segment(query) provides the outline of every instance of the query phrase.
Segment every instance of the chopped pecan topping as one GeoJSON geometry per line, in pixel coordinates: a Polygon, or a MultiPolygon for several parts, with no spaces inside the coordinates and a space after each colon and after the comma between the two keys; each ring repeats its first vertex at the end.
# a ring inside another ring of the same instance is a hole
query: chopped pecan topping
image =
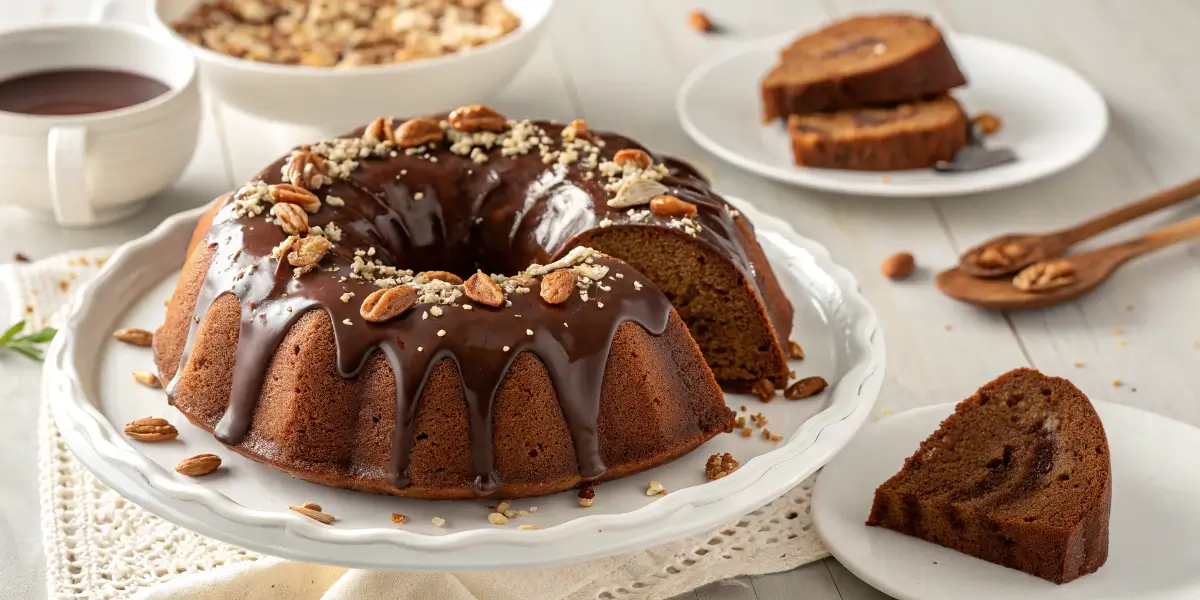
{"type": "Polygon", "coordinates": [[[296,204],[310,214],[315,214],[320,208],[321,202],[318,196],[304,188],[294,184],[275,184],[268,187],[268,194],[271,202],[296,204]]]}
{"type": "Polygon", "coordinates": [[[391,122],[391,118],[381,116],[372,121],[365,129],[362,138],[365,143],[374,144],[387,142],[395,145],[396,137],[391,122]]]}
{"type": "Polygon", "coordinates": [[[323,236],[311,235],[295,241],[287,255],[287,260],[292,266],[297,267],[310,271],[322,260],[331,248],[331,244],[328,239],[323,236]]]}
{"type": "Polygon", "coordinates": [[[569,143],[579,139],[590,141],[594,141],[595,137],[590,130],[586,121],[581,119],[571,121],[562,131],[562,137],[565,142],[569,143]]]}
{"type": "Polygon", "coordinates": [[[613,162],[622,167],[628,164],[632,164],[637,167],[643,169],[649,168],[652,164],[652,160],[648,153],[640,149],[624,149],[617,152],[613,158],[613,162]]]}
{"type": "Polygon", "coordinates": [[[705,470],[706,477],[710,480],[717,480],[735,471],[741,464],[734,459],[730,453],[727,452],[723,454],[714,454],[709,457],[706,463],[705,470]]]}
{"type": "Polygon", "coordinates": [[[500,113],[485,105],[476,104],[461,107],[451,112],[448,118],[450,126],[467,133],[474,133],[482,131],[487,131],[499,133],[505,131],[508,127],[507,119],[500,113]]]}
{"type": "Polygon", "coordinates": [[[170,440],[178,437],[178,430],[164,419],[151,417],[136,420],[126,425],[123,432],[130,437],[141,441],[154,442],[170,440]]]}
{"type": "Polygon", "coordinates": [[[307,234],[309,230],[309,226],[307,214],[299,205],[281,202],[273,205],[270,212],[279,222],[280,226],[284,232],[293,235],[302,235],[307,234]]]}
{"type": "Polygon", "coordinates": [[[784,392],[784,397],[790,400],[795,400],[808,398],[817,395],[826,389],[828,385],[827,381],[823,378],[818,376],[814,376],[801,379],[793,383],[786,388],[784,392]]]}
{"type": "Polygon", "coordinates": [[[486,274],[481,271],[478,271],[465,282],[465,293],[471,300],[488,306],[499,307],[504,303],[505,297],[502,288],[486,274]]]}
{"type": "Polygon", "coordinates": [[[418,277],[423,276],[431,280],[438,280],[443,281],[452,285],[460,285],[464,283],[462,279],[456,274],[445,271],[424,271],[418,275],[418,277]]]}
{"type": "Polygon", "coordinates": [[[219,456],[212,454],[201,454],[183,460],[176,465],[175,471],[181,474],[192,477],[201,477],[212,473],[218,469],[222,462],[219,456]]]}
{"type": "Polygon", "coordinates": [[[576,288],[577,276],[572,269],[559,269],[544,276],[541,282],[540,296],[549,304],[559,304],[567,300],[576,288]]]}
{"type": "Polygon", "coordinates": [[[769,402],[773,399],[775,392],[775,386],[771,380],[767,379],[760,379],[753,384],[751,388],[751,393],[765,402],[769,402]]]}
{"type": "Polygon", "coordinates": [[[607,201],[607,206],[615,208],[626,208],[648,204],[652,199],[669,191],[666,186],[654,180],[643,178],[635,178],[624,182],[618,190],[615,197],[607,201]]]}
{"type": "Polygon", "coordinates": [[[390,518],[393,523],[398,524],[402,524],[408,520],[408,516],[398,513],[392,513],[390,518]]]}
{"type": "Polygon", "coordinates": [[[148,347],[152,345],[153,337],[152,333],[143,329],[133,328],[122,328],[113,332],[113,337],[119,341],[136,346],[148,347]]]}
{"type": "Polygon", "coordinates": [[[398,317],[410,309],[416,304],[419,294],[418,289],[408,286],[398,286],[393,288],[377,290],[366,297],[360,308],[360,314],[367,322],[384,322],[398,317]]]}
{"type": "Polygon", "coordinates": [[[136,381],[148,387],[155,388],[161,388],[161,383],[156,374],[151,371],[142,369],[133,370],[132,374],[136,381]]]}
{"type": "Polygon", "coordinates": [[[650,200],[650,209],[652,213],[661,217],[670,218],[685,218],[695,216],[699,210],[695,204],[682,200],[674,196],[666,195],[659,195],[650,200]]]}
{"type": "Polygon", "coordinates": [[[402,123],[396,135],[396,145],[402,148],[410,148],[441,141],[445,138],[445,132],[436,121],[426,118],[415,118],[402,123]]]}

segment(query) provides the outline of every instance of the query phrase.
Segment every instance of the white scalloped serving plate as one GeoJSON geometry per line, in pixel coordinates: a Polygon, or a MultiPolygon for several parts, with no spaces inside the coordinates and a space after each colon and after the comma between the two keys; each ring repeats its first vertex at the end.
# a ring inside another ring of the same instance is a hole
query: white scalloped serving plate
{"type": "Polygon", "coordinates": [[[434,570],[487,570],[564,564],[644,548],[724,525],[784,494],[831,459],[866,420],[883,381],[885,352],[878,321],[850,272],[832,262],[824,247],[795,233],[784,221],[761,213],[746,201],[730,199],[751,221],[784,289],[797,309],[793,337],[804,345],[808,358],[791,366],[801,375],[822,375],[832,384],[824,394],[801,403],[779,399],[766,405],[747,395],[727,395],[729,406],[767,415],[769,429],[785,437],[780,443],[734,435],[719,436],[685,457],[647,472],[598,486],[595,507],[581,510],[573,492],[514,502],[515,510],[537,505],[539,511],[500,527],[488,523],[483,501],[425,501],[357,493],[304,482],[230,452],[168,405],[163,392],[136,385],[129,372],[153,365],[149,350],[113,342],[109,332],[118,327],[157,328],[164,316],[163,300],[169,296],[201,208],[173,216],[149,234],[120,248],[92,283],[73,299],[69,320],[48,351],[43,387],[64,440],[83,464],[121,494],[160,517],[206,535],[264,553],[293,559],[375,569],[434,570]],[[181,428],[179,440],[156,444],[134,443],[120,432],[126,422],[150,415],[164,417],[181,428]],[[225,460],[220,471],[205,478],[189,479],[171,469],[182,458],[204,452],[216,453],[225,460]],[[744,464],[737,472],[717,481],[705,482],[702,465],[711,453],[729,451],[744,464]],[[287,510],[287,505],[315,501],[339,519],[330,527],[287,510]],[[661,481],[671,493],[649,498],[643,493],[649,480],[661,481]],[[389,522],[393,511],[411,517],[401,528],[389,522]],[[517,530],[517,524],[539,524],[540,530],[517,530]],[[447,520],[443,529],[431,525],[434,516],[447,520]]]}

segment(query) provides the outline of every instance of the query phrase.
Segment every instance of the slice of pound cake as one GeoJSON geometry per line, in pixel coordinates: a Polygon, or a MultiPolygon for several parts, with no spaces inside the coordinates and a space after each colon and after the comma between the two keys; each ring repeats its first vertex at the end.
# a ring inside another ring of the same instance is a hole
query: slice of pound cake
{"type": "Polygon", "coordinates": [[[907,461],[901,470],[877,489],[867,525],[881,526],[1062,584],[1097,570],[1107,560],[1111,486],[1109,451],[1103,426],[1087,397],[1066,379],[1046,377],[1035,370],[1021,368],[1001,376],[958,405],[956,409],[907,461]]]}
{"type": "Polygon", "coordinates": [[[902,104],[887,108],[868,108],[789,116],[788,129],[793,148],[794,159],[797,165],[813,167],[879,171],[927,168],[940,161],[950,161],[968,141],[968,120],[961,106],[948,95],[928,100],[902,104]]]}
{"type": "Polygon", "coordinates": [[[885,14],[850,18],[803,36],[782,52],[780,63],[767,74],[761,84],[765,122],[793,114],[891,104],[943,93],[967,83],[939,29],[927,19],[905,14],[885,14]]]}

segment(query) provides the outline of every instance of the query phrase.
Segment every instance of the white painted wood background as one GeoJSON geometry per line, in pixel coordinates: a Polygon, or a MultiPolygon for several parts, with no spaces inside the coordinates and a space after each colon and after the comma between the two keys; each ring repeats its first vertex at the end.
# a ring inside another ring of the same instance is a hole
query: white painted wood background
{"type": "MultiPolygon", "coordinates": [[[[486,101],[511,116],[588,120],[593,127],[624,132],[659,150],[691,160],[713,177],[718,189],[751,200],[829,247],[837,261],[853,269],[883,320],[889,348],[887,379],[877,406],[883,413],[960,399],[994,376],[1022,364],[1070,378],[1094,399],[1134,405],[1200,426],[1200,243],[1176,247],[1131,264],[1092,296],[1048,311],[1007,315],[981,312],[941,297],[932,286],[932,271],[952,264],[959,251],[989,236],[1008,231],[1041,231],[1064,226],[1200,173],[1200,57],[1195,40],[1200,27],[1200,1],[1170,0],[1137,3],[1124,0],[743,0],[559,0],[564,3],[534,59],[507,88],[486,101]],[[705,59],[741,41],[820,25],[835,16],[898,8],[929,14],[945,28],[1023,44],[1076,68],[1097,85],[1111,105],[1111,133],[1092,157],[1062,175],[1017,189],[963,198],[899,200],[875,200],[810,192],[770,182],[725,165],[690,142],[676,122],[673,97],[686,74],[705,59]],[[879,275],[879,262],[898,250],[912,251],[924,268],[910,281],[895,284],[879,275]],[[705,36],[688,29],[685,15],[692,9],[705,9],[726,33],[705,36]]],[[[137,218],[96,230],[66,232],[0,208],[0,263],[19,250],[35,258],[62,250],[120,243],[146,232],[167,215],[199,205],[236,185],[286,148],[270,126],[220,106],[210,106],[198,154],[185,178],[137,218]]],[[[33,452],[33,407],[17,407],[7,427],[27,437],[0,442],[0,475],[15,484],[0,490],[0,537],[19,542],[0,542],[0,571],[20,570],[29,577],[15,589],[42,597],[33,452]]],[[[680,597],[688,599],[855,600],[883,598],[830,558],[783,574],[733,579],[680,597]]],[[[8,0],[0,13],[0,27],[84,18],[88,0],[8,0]]],[[[1200,202],[1194,201],[1106,235],[1095,243],[1118,240],[1200,211],[1200,202]]],[[[36,385],[36,368],[0,359],[6,385],[36,385]]]]}

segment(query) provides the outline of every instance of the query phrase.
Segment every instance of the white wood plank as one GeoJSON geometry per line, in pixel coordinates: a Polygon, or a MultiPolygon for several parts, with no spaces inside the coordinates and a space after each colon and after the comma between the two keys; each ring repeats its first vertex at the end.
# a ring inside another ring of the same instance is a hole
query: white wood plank
{"type": "Polygon", "coordinates": [[[801,597],[805,600],[842,600],[829,570],[822,561],[816,561],[789,571],[765,575],[751,576],[751,582],[759,600],[795,600],[801,597]]]}
{"type": "Polygon", "coordinates": [[[889,600],[893,598],[871,587],[853,574],[838,562],[832,559],[825,559],[824,563],[828,568],[837,586],[838,591],[843,600],[889,600]]]}
{"type": "Polygon", "coordinates": [[[757,597],[749,576],[741,576],[713,583],[698,589],[695,592],[697,600],[756,600],[757,597]]]}

